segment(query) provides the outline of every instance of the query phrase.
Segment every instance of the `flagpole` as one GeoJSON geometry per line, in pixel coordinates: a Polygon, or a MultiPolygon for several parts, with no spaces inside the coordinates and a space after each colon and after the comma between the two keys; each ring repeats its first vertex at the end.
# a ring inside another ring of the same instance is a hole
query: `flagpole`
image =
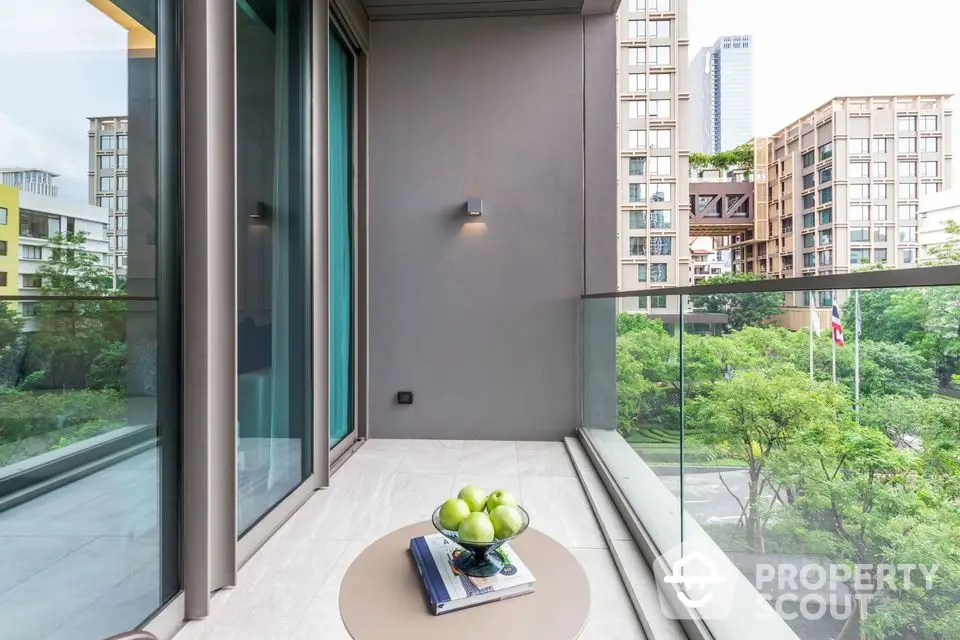
{"type": "MultiPolygon", "coordinates": [[[[837,381],[836,366],[836,333],[832,326],[833,319],[831,314],[831,333],[832,355],[832,380],[835,385],[837,381]]],[[[836,304],[836,291],[833,291],[832,304],[836,304]]]]}
{"type": "Polygon", "coordinates": [[[814,304],[814,292],[810,292],[810,300],[809,311],[810,315],[809,324],[809,373],[811,384],[814,380],[814,344],[813,340],[814,328],[814,315],[816,312],[814,304]]]}
{"type": "Polygon", "coordinates": [[[861,315],[860,311],[859,290],[855,290],[855,374],[854,378],[855,392],[855,411],[857,423],[859,425],[860,395],[860,365],[859,361],[860,349],[861,315]]]}

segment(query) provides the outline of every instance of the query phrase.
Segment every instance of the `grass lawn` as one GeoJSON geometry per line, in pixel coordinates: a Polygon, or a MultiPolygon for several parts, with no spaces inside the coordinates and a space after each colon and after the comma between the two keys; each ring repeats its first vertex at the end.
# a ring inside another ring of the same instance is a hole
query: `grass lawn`
{"type": "Polygon", "coordinates": [[[46,432],[11,442],[0,442],[0,467],[2,467],[22,461],[55,449],[61,448],[125,426],[125,422],[109,421],[95,421],[46,432]]]}

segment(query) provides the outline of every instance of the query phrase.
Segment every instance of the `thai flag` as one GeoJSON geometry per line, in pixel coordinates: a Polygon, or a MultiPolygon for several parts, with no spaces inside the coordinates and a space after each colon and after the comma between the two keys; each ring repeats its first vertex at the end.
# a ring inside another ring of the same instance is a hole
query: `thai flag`
{"type": "Polygon", "coordinates": [[[845,343],[844,341],[843,330],[839,306],[835,299],[832,306],[832,324],[833,340],[838,346],[843,347],[845,343]]]}

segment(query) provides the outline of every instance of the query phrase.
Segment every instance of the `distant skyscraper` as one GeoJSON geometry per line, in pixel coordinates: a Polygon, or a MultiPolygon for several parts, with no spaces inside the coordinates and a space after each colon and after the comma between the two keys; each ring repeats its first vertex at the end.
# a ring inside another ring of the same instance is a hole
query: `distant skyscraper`
{"type": "Polygon", "coordinates": [[[692,132],[690,150],[712,153],[732,148],[747,141],[755,135],[753,124],[753,59],[752,38],[746,34],[720,37],[712,46],[701,49],[690,64],[692,122],[698,125],[692,132]]]}

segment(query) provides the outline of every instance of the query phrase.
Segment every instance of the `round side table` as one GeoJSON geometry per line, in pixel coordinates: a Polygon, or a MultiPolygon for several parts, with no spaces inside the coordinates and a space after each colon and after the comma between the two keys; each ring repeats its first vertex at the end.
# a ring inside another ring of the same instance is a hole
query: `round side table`
{"type": "Polygon", "coordinates": [[[450,640],[488,640],[495,638],[506,640],[574,640],[579,637],[586,623],[590,602],[590,590],[586,574],[572,553],[550,537],[531,528],[510,544],[537,577],[534,593],[435,616],[430,610],[425,593],[409,548],[411,538],[436,532],[430,522],[421,522],[397,530],[379,539],[364,550],[350,566],[342,581],[339,600],[342,619],[353,640],[450,640]]]}

